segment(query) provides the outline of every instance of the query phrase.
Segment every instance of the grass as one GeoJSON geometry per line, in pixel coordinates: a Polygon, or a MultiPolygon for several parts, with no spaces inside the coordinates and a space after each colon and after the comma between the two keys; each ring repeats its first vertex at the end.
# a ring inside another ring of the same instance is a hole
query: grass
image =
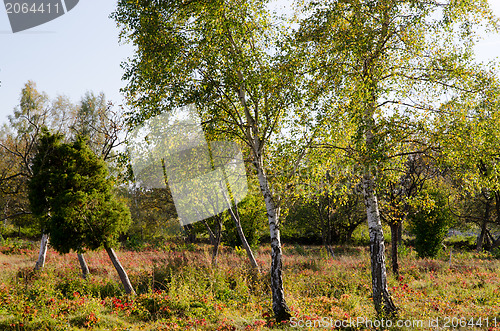
{"type": "MultiPolygon", "coordinates": [[[[367,321],[373,324],[349,324],[350,330],[364,330],[383,319],[376,316],[371,298],[371,282],[368,250],[364,247],[336,247],[336,259],[328,258],[324,250],[318,247],[284,246],[284,283],[286,298],[294,317],[290,325],[276,325],[272,319],[269,271],[270,248],[261,246],[255,254],[264,271],[258,275],[249,268],[245,255],[237,250],[224,247],[219,258],[219,268],[211,269],[210,246],[190,247],[189,251],[182,245],[170,244],[160,251],[118,251],[118,256],[126,269],[138,294],[133,297],[125,296],[116,274],[104,251],[87,253],[86,258],[92,273],[86,281],[81,278],[76,254],[60,255],[52,250],[48,251],[46,267],[38,274],[32,271],[37,252],[35,245],[16,243],[15,247],[3,245],[0,250],[0,330],[283,330],[294,330],[293,326],[316,325],[318,330],[330,329],[322,326],[334,326],[335,321],[367,321]]],[[[444,252],[436,259],[418,260],[411,247],[407,247],[400,263],[401,273],[399,279],[389,273],[389,289],[396,304],[400,309],[398,318],[407,323],[425,320],[425,326],[415,324],[409,327],[379,327],[390,330],[422,329],[435,330],[428,322],[438,321],[440,326],[463,326],[462,330],[481,329],[500,330],[500,262],[488,254],[452,251],[451,260],[448,252],[444,252]]]]}

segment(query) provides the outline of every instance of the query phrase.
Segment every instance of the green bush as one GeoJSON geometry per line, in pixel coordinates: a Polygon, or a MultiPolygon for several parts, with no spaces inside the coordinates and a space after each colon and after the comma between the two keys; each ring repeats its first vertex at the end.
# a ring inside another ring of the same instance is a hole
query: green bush
{"type": "Polygon", "coordinates": [[[432,257],[436,257],[442,246],[442,243],[447,234],[449,229],[453,222],[452,215],[447,206],[446,197],[441,193],[437,191],[424,192],[420,199],[415,201],[412,207],[413,211],[409,215],[410,228],[415,237],[415,249],[419,258],[432,257]]]}

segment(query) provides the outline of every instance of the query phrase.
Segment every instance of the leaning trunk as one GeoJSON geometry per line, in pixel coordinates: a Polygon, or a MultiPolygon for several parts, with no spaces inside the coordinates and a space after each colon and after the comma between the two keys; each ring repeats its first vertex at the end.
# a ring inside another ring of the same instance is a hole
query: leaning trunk
{"type": "Polygon", "coordinates": [[[212,263],[213,268],[217,268],[217,261],[221,239],[222,225],[222,221],[221,217],[218,215],[214,218],[216,218],[217,224],[217,232],[216,232],[213,244],[212,263]]]}
{"type": "Polygon", "coordinates": [[[38,259],[35,265],[35,270],[39,270],[43,268],[45,263],[47,250],[49,239],[49,235],[47,234],[43,234],[41,240],[39,255],[38,259]]]}
{"type": "Polygon", "coordinates": [[[394,276],[398,277],[399,273],[398,254],[398,248],[399,242],[398,238],[400,221],[394,221],[390,223],[391,235],[391,253],[392,269],[394,276]]]}
{"type": "Polygon", "coordinates": [[[369,231],[370,241],[371,265],[372,277],[373,299],[376,311],[380,315],[384,314],[393,315],[397,310],[388,291],[387,284],[387,278],[385,262],[385,251],[384,240],[378,205],[377,199],[374,190],[374,181],[370,174],[365,174],[363,178],[363,192],[367,215],[367,219],[369,231]]]}
{"type": "Polygon", "coordinates": [[[89,269],[86,261],[83,255],[79,253],[77,254],[80,265],[82,272],[82,278],[85,279],[86,279],[88,274],[89,274],[89,269]]]}
{"type": "Polygon", "coordinates": [[[208,224],[204,219],[202,222],[205,226],[209,235],[210,244],[215,245],[216,240],[216,236],[214,234],[212,230],[208,224]]]}
{"type": "MultiPolygon", "coordinates": [[[[256,168],[260,187],[262,193],[265,201],[270,231],[271,245],[271,273],[272,305],[277,323],[290,319],[291,314],[285,300],[284,293],[282,275],[282,255],[279,226],[279,209],[275,204],[269,186],[268,180],[264,171],[264,167],[262,154],[263,146],[263,142],[259,137],[259,133],[258,126],[256,122],[257,118],[253,118],[250,114],[250,111],[246,103],[245,84],[243,74],[240,70],[237,70],[237,74],[240,84],[238,94],[242,107],[244,108],[246,120],[246,136],[251,143],[253,150],[253,162],[256,168]]],[[[236,46],[233,41],[233,46],[236,46]]]]}
{"type": "Polygon", "coordinates": [[[239,236],[242,243],[242,245],[246,251],[248,257],[253,268],[258,272],[260,272],[260,269],[251,249],[250,245],[249,245],[245,235],[242,228],[238,212],[237,206],[235,204],[234,208],[234,212],[232,208],[229,208],[230,213],[232,218],[234,222],[239,236]]]}
{"type": "Polygon", "coordinates": [[[275,204],[268,183],[267,178],[264,172],[263,167],[262,159],[259,159],[256,163],[257,173],[261,191],[265,201],[270,231],[271,245],[272,250],[271,251],[271,281],[272,297],[273,301],[272,306],[277,322],[281,322],[290,319],[291,315],[285,300],[282,276],[282,253],[278,220],[279,216],[279,209],[275,204]]]}
{"type": "Polygon", "coordinates": [[[126,293],[129,294],[134,294],[135,296],[135,292],[131,284],[127,274],[126,272],[119,261],[112,247],[105,247],[106,251],[116,270],[124,287],[126,293]]]}

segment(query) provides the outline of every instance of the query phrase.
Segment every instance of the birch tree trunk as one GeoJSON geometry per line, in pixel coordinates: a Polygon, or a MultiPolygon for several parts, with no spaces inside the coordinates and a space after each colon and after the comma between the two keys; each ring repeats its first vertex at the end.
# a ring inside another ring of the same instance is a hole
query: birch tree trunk
{"type": "Polygon", "coordinates": [[[215,235],[212,230],[208,224],[204,219],[202,222],[205,226],[209,235],[209,239],[211,244],[214,245],[216,241],[216,239],[215,235]]]}
{"type": "Polygon", "coordinates": [[[86,279],[88,274],[89,274],[89,269],[86,261],[83,255],[79,253],[77,254],[80,265],[82,272],[82,278],[85,279],[86,279]]]}
{"type": "Polygon", "coordinates": [[[271,246],[271,281],[272,297],[273,301],[272,306],[277,322],[281,322],[287,320],[292,316],[285,300],[282,276],[282,253],[279,226],[279,207],[276,206],[271,193],[266,175],[263,166],[262,157],[255,163],[261,191],[264,197],[270,230],[271,246]]]}
{"type": "Polygon", "coordinates": [[[380,149],[374,136],[375,124],[374,115],[375,111],[376,97],[374,91],[376,91],[376,85],[371,76],[369,61],[365,60],[365,79],[370,82],[366,88],[368,89],[368,98],[365,110],[364,119],[364,129],[366,149],[366,156],[362,163],[365,167],[364,173],[362,179],[363,196],[366,210],[370,241],[371,266],[372,278],[372,288],[374,305],[378,315],[385,315],[394,316],[397,312],[397,308],[394,304],[387,288],[387,276],[385,260],[385,247],[379,208],[375,188],[375,179],[372,171],[376,169],[377,159],[377,153],[380,149]]]}
{"type": "Polygon", "coordinates": [[[107,253],[114,266],[117,271],[126,293],[135,295],[136,294],[131,284],[127,274],[126,272],[119,261],[112,247],[105,247],[107,253]]]}
{"type": "Polygon", "coordinates": [[[379,315],[385,313],[389,315],[395,314],[397,310],[388,291],[387,284],[387,276],[385,262],[385,246],[377,199],[374,190],[374,181],[370,174],[366,173],[363,177],[362,183],[363,185],[363,193],[367,214],[367,218],[370,240],[371,266],[372,276],[373,298],[376,311],[379,315]]]}
{"type": "Polygon", "coordinates": [[[328,212],[326,216],[322,218],[321,225],[321,230],[322,240],[323,246],[324,246],[328,256],[335,258],[335,255],[332,247],[331,246],[332,239],[331,232],[332,231],[331,226],[331,217],[332,217],[330,208],[328,206],[328,212]]]}
{"type": "MultiPolygon", "coordinates": [[[[284,297],[284,293],[282,275],[282,256],[279,225],[279,208],[275,204],[269,186],[268,180],[265,173],[262,153],[265,145],[265,134],[261,136],[259,130],[259,119],[258,112],[254,111],[255,118],[252,115],[246,101],[246,86],[244,76],[242,71],[239,68],[236,72],[239,81],[238,96],[245,115],[245,123],[243,131],[245,132],[246,139],[252,148],[253,158],[253,163],[256,168],[261,192],[265,201],[270,231],[271,245],[271,282],[273,305],[273,312],[278,323],[290,319],[291,314],[284,297]]],[[[240,50],[229,31],[228,35],[233,56],[240,56],[240,50]]]]}
{"type": "Polygon", "coordinates": [[[229,211],[232,218],[234,222],[239,236],[242,243],[242,245],[246,251],[248,257],[253,268],[258,272],[260,272],[260,269],[251,249],[250,245],[249,245],[245,235],[242,228],[241,223],[239,216],[238,210],[236,204],[233,211],[233,208],[229,208],[229,211]]]}
{"type": "Polygon", "coordinates": [[[45,264],[47,250],[49,239],[49,235],[47,234],[42,234],[38,259],[35,265],[35,270],[39,270],[43,268],[45,264]]]}

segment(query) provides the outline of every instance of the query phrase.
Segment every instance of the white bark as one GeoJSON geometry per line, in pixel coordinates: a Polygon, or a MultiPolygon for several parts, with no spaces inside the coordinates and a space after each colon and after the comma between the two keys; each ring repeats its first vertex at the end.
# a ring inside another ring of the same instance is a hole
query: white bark
{"type": "MultiPolygon", "coordinates": [[[[378,315],[386,314],[392,316],[396,314],[397,310],[388,291],[387,284],[387,277],[385,261],[385,247],[381,221],[379,211],[378,203],[375,190],[375,182],[374,177],[371,172],[376,157],[373,153],[377,148],[376,142],[373,132],[375,125],[374,117],[376,96],[371,92],[373,98],[365,110],[365,139],[367,154],[363,164],[366,168],[362,180],[363,193],[367,216],[367,220],[369,231],[370,243],[372,281],[373,299],[375,308],[378,315]]],[[[365,67],[366,77],[371,79],[369,72],[369,68],[365,67]]]]}
{"type": "Polygon", "coordinates": [[[77,254],[80,265],[82,272],[82,278],[85,279],[86,279],[88,274],[89,274],[89,269],[85,259],[83,255],[78,253],[79,254],[77,254]]]}
{"type": "Polygon", "coordinates": [[[394,314],[397,310],[391,298],[387,288],[387,276],[385,262],[385,248],[382,228],[377,200],[374,189],[374,180],[368,172],[363,178],[363,192],[366,209],[370,240],[371,264],[372,277],[373,299],[377,313],[380,314],[384,312],[388,314],[394,314]]]}
{"type": "Polygon", "coordinates": [[[242,245],[246,251],[248,257],[253,268],[258,272],[260,272],[260,269],[249,244],[243,231],[240,220],[237,210],[237,206],[236,205],[233,212],[233,208],[229,208],[230,214],[234,222],[239,236],[242,243],[242,245]]]}
{"type": "Polygon", "coordinates": [[[119,260],[114,251],[113,248],[109,247],[105,247],[106,250],[120,278],[127,294],[131,294],[135,295],[136,294],[131,284],[127,274],[125,270],[119,261],[119,260]]]}
{"type": "Polygon", "coordinates": [[[271,252],[271,284],[273,303],[272,302],[273,311],[278,322],[289,319],[291,316],[290,311],[285,301],[282,276],[282,252],[279,227],[279,209],[273,200],[271,191],[270,191],[267,178],[264,172],[261,159],[260,162],[256,162],[257,172],[261,191],[264,197],[270,230],[271,244],[272,251],[271,252]]]}
{"type": "Polygon", "coordinates": [[[47,250],[49,239],[49,235],[47,234],[42,234],[38,259],[35,265],[35,270],[39,270],[43,268],[45,264],[47,250]]]}
{"type": "MultiPolygon", "coordinates": [[[[250,114],[250,110],[246,102],[246,90],[244,77],[241,70],[236,70],[240,84],[238,94],[241,104],[244,110],[246,122],[244,131],[248,142],[251,146],[253,151],[253,162],[256,168],[261,191],[264,197],[270,231],[272,253],[271,272],[271,283],[273,303],[273,309],[277,322],[281,322],[290,319],[291,315],[285,300],[282,277],[282,254],[279,227],[279,211],[278,206],[275,205],[264,170],[262,154],[264,143],[260,138],[258,124],[259,117],[257,111],[258,107],[254,109],[254,117],[250,114]]],[[[234,50],[239,48],[238,47],[229,33],[229,39],[233,47],[231,50],[234,56],[236,55],[234,50]]]]}

